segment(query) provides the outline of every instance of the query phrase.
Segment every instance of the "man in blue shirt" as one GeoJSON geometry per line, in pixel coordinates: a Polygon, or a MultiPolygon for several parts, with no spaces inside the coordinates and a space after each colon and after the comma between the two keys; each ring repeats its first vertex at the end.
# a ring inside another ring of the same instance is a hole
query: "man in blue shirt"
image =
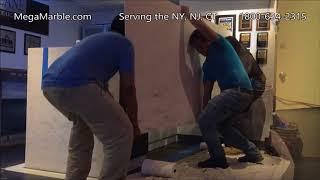
{"type": "Polygon", "coordinates": [[[125,179],[130,158],[133,141],[133,137],[140,134],[137,117],[137,103],[134,76],[134,50],[130,41],[124,37],[124,22],[116,18],[113,22],[111,28],[112,32],[95,34],[86,38],[77,44],[60,57],[52,64],[44,75],[42,82],[43,93],[50,103],[73,122],[69,145],[69,151],[66,176],[66,180],[82,180],[86,179],[90,170],[94,143],[94,134],[103,145],[104,154],[104,158],[99,180],[112,180],[125,179]],[[118,71],[120,75],[120,105],[111,95],[106,87],[101,84],[106,84],[118,71]]]}
{"type": "MultiPolygon", "coordinates": [[[[210,155],[210,159],[199,163],[198,166],[202,168],[227,168],[228,164],[219,137],[219,133],[222,135],[226,144],[231,145],[242,150],[246,155],[238,159],[241,162],[258,162],[264,159],[263,158],[256,146],[251,142],[236,129],[232,125],[234,120],[237,115],[247,110],[250,106],[254,99],[251,83],[247,74],[237,54],[230,43],[224,38],[211,29],[204,21],[200,20],[190,19],[190,21],[197,29],[191,35],[189,43],[193,47],[200,53],[206,57],[205,63],[203,65],[203,81],[204,85],[203,106],[203,110],[198,119],[198,123],[203,136],[204,141],[207,143],[210,155]],[[217,81],[221,90],[221,94],[210,99],[213,87],[215,81],[217,81]]],[[[182,12],[191,17],[189,11],[188,7],[182,6],[182,12]]]]}

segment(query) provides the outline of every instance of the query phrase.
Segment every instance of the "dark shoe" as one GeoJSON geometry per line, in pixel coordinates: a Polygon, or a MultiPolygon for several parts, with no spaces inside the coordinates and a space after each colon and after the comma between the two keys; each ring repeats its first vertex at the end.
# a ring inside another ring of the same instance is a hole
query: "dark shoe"
{"type": "Polygon", "coordinates": [[[209,159],[198,163],[198,167],[203,168],[221,168],[225,169],[228,168],[228,164],[226,160],[224,159],[225,160],[209,159]]]}
{"type": "Polygon", "coordinates": [[[262,161],[264,159],[262,155],[258,149],[253,149],[255,150],[252,150],[246,153],[246,155],[238,158],[238,161],[241,162],[245,162],[258,163],[262,161]]]}

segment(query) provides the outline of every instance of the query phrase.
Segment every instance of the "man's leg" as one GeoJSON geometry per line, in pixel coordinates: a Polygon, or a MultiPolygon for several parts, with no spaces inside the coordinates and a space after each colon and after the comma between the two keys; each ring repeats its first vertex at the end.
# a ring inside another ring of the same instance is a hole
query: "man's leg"
{"type": "Polygon", "coordinates": [[[221,94],[216,96],[210,100],[208,104],[204,110],[200,115],[198,119],[198,123],[204,140],[207,144],[210,155],[210,159],[206,161],[198,163],[199,167],[219,167],[226,168],[227,164],[225,154],[220,141],[218,132],[219,124],[233,115],[233,113],[225,108],[225,103],[233,103],[228,101],[229,97],[228,93],[221,92],[221,94]]]}
{"type": "Polygon", "coordinates": [[[243,136],[239,130],[234,127],[230,126],[221,131],[224,138],[225,143],[234,147],[242,150],[245,154],[245,156],[239,158],[238,160],[241,162],[251,162],[255,163],[259,162],[263,160],[263,156],[261,154],[259,150],[255,145],[255,144],[250,141],[244,136],[243,136]]]}
{"type": "Polygon", "coordinates": [[[66,95],[65,89],[57,88],[48,88],[43,91],[44,95],[50,103],[69,119],[69,120],[73,122],[73,126],[71,130],[70,138],[69,143],[69,151],[67,163],[66,180],[85,180],[90,172],[92,157],[92,153],[94,145],[94,138],[92,133],[88,126],[84,122],[78,115],[67,110],[67,103],[63,103],[72,101],[66,95]]]}
{"type": "Polygon", "coordinates": [[[228,145],[230,145],[236,148],[240,149],[245,152],[246,152],[252,149],[256,148],[255,144],[254,144],[251,142],[244,136],[240,133],[240,131],[232,126],[227,126],[229,127],[223,127],[225,128],[221,129],[221,133],[224,139],[224,142],[228,145]]]}
{"type": "Polygon", "coordinates": [[[71,115],[71,117],[69,116],[70,120],[74,121],[73,122],[73,126],[71,130],[71,132],[69,144],[69,152],[68,156],[67,165],[66,180],[86,180],[90,171],[91,167],[92,155],[94,144],[94,138],[92,133],[88,126],[85,123],[79,116],[75,115],[71,115]]]}
{"type": "MultiPolygon", "coordinates": [[[[233,126],[234,122],[238,120],[239,116],[241,118],[238,113],[223,123],[223,128],[219,129],[224,139],[224,141],[226,145],[230,145],[241,150],[248,156],[246,161],[253,162],[259,162],[263,160],[263,158],[260,152],[256,146],[255,144],[248,140],[248,138],[243,135],[237,128],[233,126]]],[[[246,106],[246,101],[251,101],[250,97],[246,98],[246,97],[245,93],[244,95],[243,93],[244,97],[241,102],[245,104],[242,106],[246,106]]],[[[246,160],[243,158],[239,158],[239,162],[240,161],[246,160]]]]}
{"type": "Polygon", "coordinates": [[[210,100],[207,106],[204,111],[200,115],[198,121],[200,129],[202,133],[203,137],[207,144],[211,159],[201,164],[199,162],[199,166],[203,165],[205,167],[225,167],[226,161],[225,154],[223,148],[221,147],[221,143],[218,137],[218,130],[226,128],[224,126],[225,121],[235,115],[242,112],[250,105],[251,101],[251,96],[248,94],[244,94],[239,92],[235,90],[229,89],[224,91],[219,95],[210,100]]]}
{"type": "Polygon", "coordinates": [[[133,140],[133,128],[128,117],[122,108],[108,93],[104,93],[98,86],[93,84],[82,87],[76,88],[68,95],[72,97],[72,107],[81,117],[91,130],[103,144],[104,158],[99,180],[114,180],[123,179],[126,177],[127,167],[129,163],[133,140]]]}

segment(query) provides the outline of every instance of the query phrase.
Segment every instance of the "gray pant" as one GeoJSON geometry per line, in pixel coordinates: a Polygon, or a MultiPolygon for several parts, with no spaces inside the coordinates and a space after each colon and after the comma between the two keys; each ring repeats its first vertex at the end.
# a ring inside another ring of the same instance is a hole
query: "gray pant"
{"type": "Polygon", "coordinates": [[[220,142],[219,135],[222,135],[226,144],[231,145],[248,153],[257,147],[251,142],[236,129],[233,125],[234,117],[243,112],[246,111],[251,104],[253,100],[253,96],[247,93],[240,92],[234,89],[227,89],[229,90],[222,91],[220,95],[218,95],[211,99],[206,107],[200,115],[198,121],[199,126],[204,140],[207,144],[208,148],[211,158],[221,159],[225,159],[225,154],[220,142]]]}
{"type": "Polygon", "coordinates": [[[112,180],[125,179],[128,165],[130,158],[131,151],[133,140],[133,128],[128,117],[121,107],[110,95],[94,84],[90,84],[84,86],[72,88],[45,88],[43,92],[45,96],[53,106],[66,116],[69,120],[73,121],[73,126],[71,132],[69,146],[69,152],[67,164],[66,180],[85,180],[89,173],[91,167],[92,155],[94,143],[94,135],[100,140],[103,145],[104,157],[102,168],[100,173],[99,180],[112,180]]]}

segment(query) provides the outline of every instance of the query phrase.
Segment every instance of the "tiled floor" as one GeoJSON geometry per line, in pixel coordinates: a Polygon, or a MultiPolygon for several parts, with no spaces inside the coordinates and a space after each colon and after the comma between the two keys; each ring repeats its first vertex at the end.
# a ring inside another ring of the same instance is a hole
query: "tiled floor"
{"type": "MultiPolygon", "coordinates": [[[[148,158],[164,160],[164,156],[167,161],[176,161],[184,157],[188,156],[192,154],[198,150],[198,146],[192,145],[188,145],[174,144],[165,148],[157,150],[151,153],[148,158]],[[175,153],[178,151],[180,153],[175,153]]],[[[320,158],[305,158],[296,162],[295,175],[295,180],[306,180],[313,179],[316,177],[320,177],[320,158]]],[[[16,146],[14,147],[0,147],[0,164],[2,168],[14,165],[24,163],[24,154],[25,146],[16,146]]],[[[45,177],[24,174],[5,171],[4,170],[0,172],[0,180],[57,180],[57,179],[45,177]]]]}

